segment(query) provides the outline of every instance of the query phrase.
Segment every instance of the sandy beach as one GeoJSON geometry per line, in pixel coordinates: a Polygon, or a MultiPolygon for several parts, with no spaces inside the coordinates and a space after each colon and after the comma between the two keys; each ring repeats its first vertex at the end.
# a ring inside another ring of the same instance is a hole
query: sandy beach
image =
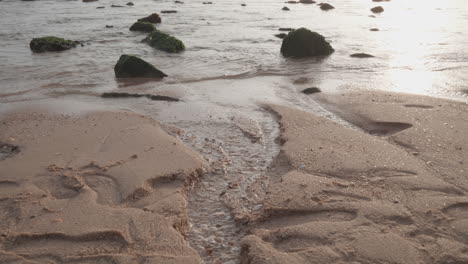
{"type": "MultiPolygon", "coordinates": [[[[468,263],[468,188],[466,159],[468,155],[468,106],[464,103],[428,97],[393,93],[374,92],[316,96],[321,105],[349,123],[345,125],[312,113],[280,105],[269,105],[265,108],[276,115],[281,129],[281,151],[270,165],[263,178],[258,180],[262,209],[253,211],[240,225],[245,232],[239,257],[241,263],[429,263],[468,263]]],[[[186,214],[187,196],[194,182],[198,181],[210,168],[204,157],[186,146],[178,137],[183,131],[138,114],[126,111],[98,111],[75,114],[68,114],[31,107],[6,112],[0,116],[2,153],[0,164],[0,263],[202,263],[199,253],[190,247],[185,237],[190,228],[186,214]]],[[[234,216],[237,208],[231,208],[234,216]]]]}
{"type": "Polygon", "coordinates": [[[0,137],[2,143],[17,146],[19,150],[0,161],[1,250],[0,262],[5,263],[201,263],[198,254],[188,246],[184,238],[188,225],[185,211],[186,193],[192,184],[202,173],[204,166],[202,158],[196,153],[185,147],[181,141],[167,134],[156,121],[130,112],[96,112],[70,116],[57,113],[29,109],[12,112],[1,117],[2,129],[0,137]]]}
{"type": "Polygon", "coordinates": [[[376,92],[343,94],[318,98],[322,105],[357,127],[349,128],[313,114],[277,105],[270,106],[271,111],[278,115],[282,129],[281,140],[284,144],[278,159],[279,167],[273,167],[272,174],[277,176],[272,180],[265,197],[265,210],[251,226],[252,233],[243,240],[243,263],[468,263],[467,246],[467,168],[466,164],[468,140],[464,132],[468,129],[468,106],[463,103],[413,95],[376,92]],[[288,171],[281,175],[275,171],[288,171]]]}

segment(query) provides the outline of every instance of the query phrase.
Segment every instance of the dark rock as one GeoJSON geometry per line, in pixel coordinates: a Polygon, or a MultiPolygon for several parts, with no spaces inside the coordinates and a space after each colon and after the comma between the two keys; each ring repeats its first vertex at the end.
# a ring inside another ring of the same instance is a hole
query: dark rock
{"type": "Polygon", "coordinates": [[[137,21],[142,22],[157,23],[161,23],[161,20],[160,16],[156,13],[154,13],[148,16],[137,20],[137,21]]]}
{"type": "Polygon", "coordinates": [[[106,25],[106,28],[113,28],[115,26],[111,25],[106,25]]]}
{"type": "Polygon", "coordinates": [[[161,71],[157,69],[149,63],[135,56],[129,55],[121,55],[117,63],[114,68],[116,78],[163,78],[168,76],[161,71]]]}
{"type": "Polygon", "coordinates": [[[377,28],[371,28],[370,31],[379,31],[379,29],[377,28]]]}
{"type": "Polygon", "coordinates": [[[306,4],[312,4],[316,3],[316,1],[312,0],[299,0],[299,3],[306,4]]]}
{"type": "Polygon", "coordinates": [[[176,0],[175,3],[178,4],[184,4],[184,2],[176,0]]]}
{"type": "Polygon", "coordinates": [[[148,34],[148,36],[144,39],[141,41],[147,43],[151,46],[157,49],[172,53],[177,53],[182,51],[185,50],[185,46],[182,41],[172,36],[160,31],[156,30],[148,34]]]}
{"type": "Polygon", "coordinates": [[[241,3],[241,6],[245,6],[247,5],[243,3],[242,5],[241,3]]]}
{"type": "Polygon", "coordinates": [[[139,21],[137,22],[136,22],[128,29],[131,31],[147,32],[151,32],[157,29],[155,27],[152,23],[147,22],[143,22],[139,21]]]}
{"type": "Polygon", "coordinates": [[[289,11],[290,9],[289,8],[285,6],[285,7],[282,8],[283,11],[289,11]]]}
{"type": "Polygon", "coordinates": [[[9,158],[20,152],[20,150],[18,146],[13,145],[1,142],[0,143],[0,160],[5,160],[3,159],[9,158]]]}
{"type": "Polygon", "coordinates": [[[209,4],[214,4],[211,2],[203,2],[203,4],[206,4],[204,5],[209,4]]]}
{"type": "Polygon", "coordinates": [[[285,33],[278,33],[280,34],[275,34],[275,36],[281,39],[283,39],[288,35],[285,33]]]}
{"type": "Polygon", "coordinates": [[[130,6],[134,6],[134,3],[133,2],[129,2],[125,5],[130,6]]]}
{"type": "Polygon", "coordinates": [[[320,3],[322,4],[318,4],[320,5],[320,9],[327,11],[328,10],[334,9],[335,7],[330,4],[326,3],[320,3]]]}
{"type": "Polygon", "coordinates": [[[125,7],[121,5],[111,5],[111,7],[120,8],[121,7],[125,7]]]}
{"type": "Polygon", "coordinates": [[[108,92],[110,93],[105,93],[101,94],[102,99],[103,98],[138,98],[145,97],[152,100],[161,101],[169,101],[174,102],[181,101],[177,98],[166,96],[157,95],[145,94],[136,94],[120,92],[108,92]]]}
{"type": "Polygon", "coordinates": [[[313,32],[305,28],[300,28],[291,32],[284,38],[282,43],[281,50],[282,54],[287,57],[298,57],[296,58],[314,56],[328,55],[334,52],[334,50],[331,46],[325,39],[323,36],[315,32],[313,32]]]}
{"type": "Polygon", "coordinates": [[[297,4],[300,2],[294,1],[287,1],[285,3],[293,4],[297,4]]]}
{"type": "Polygon", "coordinates": [[[96,9],[104,9],[106,7],[102,6],[98,6],[100,7],[96,7],[96,9]]]}
{"type": "Polygon", "coordinates": [[[309,87],[311,88],[307,88],[302,91],[302,93],[307,94],[312,94],[321,92],[321,90],[319,88],[315,87],[309,87]]]}
{"type": "Polygon", "coordinates": [[[82,0],[82,2],[94,2],[99,0],[82,0]]]}
{"type": "Polygon", "coordinates": [[[61,51],[69,49],[74,47],[79,44],[79,42],[56,37],[52,36],[46,36],[48,37],[34,38],[30,43],[30,48],[32,51],[37,53],[51,51],[61,51]]]}
{"type": "Polygon", "coordinates": [[[280,28],[277,30],[282,31],[288,31],[291,32],[289,31],[294,31],[294,28],[280,28]]]}
{"type": "Polygon", "coordinates": [[[173,10],[164,10],[160,12],[163,13],[168,14],[171,13],[176,13],[179,11],[173,10]]]}
{"type": "Polygon", "coordinates": [[[369,54],[363,53],[354,53],[356,54],[351,54],[350,57],[357,58],[370,58],[375,56],[369,54]]]}
{"type": "Polygon", "coordinates": [[[380,13],[384,12],[384,11],[383,7],[379,6],[375,7],[374,7],[370,9],[373,13],[380,13]]]}

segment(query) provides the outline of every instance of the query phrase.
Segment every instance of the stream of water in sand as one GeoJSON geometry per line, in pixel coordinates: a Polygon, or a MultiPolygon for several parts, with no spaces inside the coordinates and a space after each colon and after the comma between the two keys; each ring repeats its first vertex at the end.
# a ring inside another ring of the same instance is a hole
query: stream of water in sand
{"type": "Polygon", "coordinates": [[[340,121],[337,117],[324,110],[310,98],[298,92],[305,88],[317,85],[325,93],[359,90],[377,90],[400,91],[444,97],[468,101],[468,54],[465,48],[468,44],[468,35],[464,33],[468,24],[468,4],[463,0],[433,1],[424,0],[383,2],[385,12],[372,18],[369,9],[378,4],[368,0],[329,0],[337,8],[328,12],[321,11],[316,5],[286,4],[282,1],[262,0],[217,0],[211,5],[203,5],[201,1],[186,1],[182,5],[170,0],[140,0],[130,7],[111,8],[111,4],[124,5],[127,1],[109,0],[87,3],[80,1],[42,0],[32,1],[2,0],[0,6],[0,111],[33,101],[66,109],[82,103],[91,106],[130,109],[179,127],[185,132],[179,137],[213,163],[214,170],[203,177],[189,197],[188,212],[193,228],[187,238],[207,263],[236,263],[243,231],[234,217],[261,210],[255,190],[250,189],[252,182],[263,178],[270,163],[280,148],[274,141],[280,131],[273,116],[258,105],[264,102],[291,105],[340,121]],[[283,58],[279,52],[281,40],[275,37],[280,27],[298,28],[303,26],[318,31],[331,42],[336,52],[328,58],[295,60],[283,58]],[[188,49],[180,54],[169,54],[156,50],[139,42],[146,35],[127,31],[135,20],[151,13],[169,9],[178,10],[176,14],[162,14],[163,23],[156,27],[183,40],[188,49]],[[122,53],[135,54],[150,62],[170,76],[162,81],[132,84],[116,82],[112,68],[122,53]],[[28,46],[32,37],[52,35],[85,41],[85,45],[65,52],[57,53],[32,54],[28,46]],[[177,103],[155,102],[144,99],[103,99],[98,96],[107,91],[118,91],[163,94],[179,97],[184,101],[177,103]],[[369,53],[377,57],[370,59],[356,59],[348,56],[358,52],[369,53]],[[287,12],[280,10],[285,4],[292,10],[287,12]],[[229,207],[235,207],[239,210],[233,215],[229,207]],[[380,31],[369,31],[376,27],[380,31]]]}

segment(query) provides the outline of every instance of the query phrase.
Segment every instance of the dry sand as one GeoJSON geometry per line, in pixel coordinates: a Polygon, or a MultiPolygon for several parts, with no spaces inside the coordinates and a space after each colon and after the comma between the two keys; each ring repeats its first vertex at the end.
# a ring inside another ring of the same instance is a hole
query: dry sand
{"type": "Polygon", "coordinates": [[[468,169],[465,163],[468,157],[468,104],[419,96],[383,93],[356,93],[334,96],[322,96],[320,100],[324,106],[355,125],[355,130],[316,115],[276,105],[269,107],[278,115],[283,132],[281,140],[284,144],[277,160],[270,172],[272,181],[266,193],[265,210],[250,224],[251,234],[243,240],[242,262],[259,264],[286,263],[362,263],[416,264],[421,263],[468,263],[468,169]]]}
{"type": "Polygon", "coordinates": [[[187,219],[185,211],[185,190],[202,171],[203,163],[199,155],[186,148],[182,142],[164,132],[158,123],[148,118],[128,112],[98,112],[77,116],[60,115],[46,112],[22,111],[4,115],[1,119],[0,142],[18,146],[20,151],[0,160],[0,263],[201,263],[198,254],[188,246],[183,236],[187,228],[187,219]]]}

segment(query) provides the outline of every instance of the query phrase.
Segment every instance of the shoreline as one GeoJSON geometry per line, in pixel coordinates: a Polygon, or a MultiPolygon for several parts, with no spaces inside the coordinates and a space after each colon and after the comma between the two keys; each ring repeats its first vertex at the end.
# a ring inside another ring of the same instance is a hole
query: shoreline
{"type": "MultiPolygon", "coordinates": [[[[280,126],[280,153],[252,187],[263,200],[261,208],[243,216],[243,224],[237,224],[248,233],[243,239],[240,257],[241,263],[388,263],[444,263],[448,261],[467,261],[468,200],[467,159],[468,138],[462,132],[468,130],[468,104],[423,96],[381,92],[360,92],[343,94],[314,96],[320,105],[355,127],[349,128],[321,116],[284,106],[270,105],[267,110],[277,115],[280,126]]],[[[190,247],[184,237],[188,227],[186,189],[209,168],[204,158],[167,131],[167,126],[147,117],[130,112],[94,111],[78,115],[41,112],[32,114],[33,107],[26,111],[14,111],[0,115],[1,126],[0,142],[18,146],[19,150],[0,161],[1,218],[0,261],[40,263],[45,260],[78,261],[114,261],[118,263],[132,263],[138,259],[144,259],[149,263],[201,263],[200,254],[190,247]]],[[[247,133],[251,127],[247,121],[247,133]]],[[[231,208],[234,215],[237,208],[231,208]]]]}

